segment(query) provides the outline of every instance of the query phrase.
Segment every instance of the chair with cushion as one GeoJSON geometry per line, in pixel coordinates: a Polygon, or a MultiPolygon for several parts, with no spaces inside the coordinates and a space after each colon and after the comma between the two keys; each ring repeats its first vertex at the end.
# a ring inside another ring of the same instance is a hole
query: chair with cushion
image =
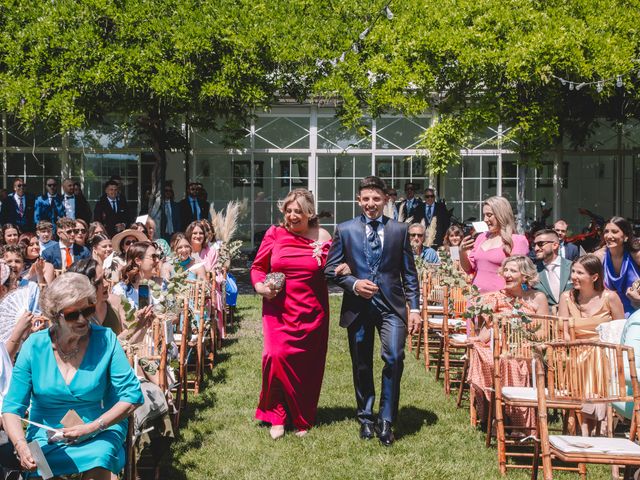
{"type": "MultiPolygon", "coordinates": [[[[637,377],[633,347],[584,340],[571,342],[553,342],[536,347],[535,356],[539,365],[545,365],[546,369],[540,368],[536,370],[537,385],[538,433],[540,440],[544,480],[553,480],[552,459],[583,465],[580,472],[584,479],[586,472],[585,464],[623,465],[627,467],[640,466],[640,445],[636,444],[638,423],[640,419],[640,388],[637,377]],[[586,437],[549,434],[548,408],[568,408],[581,409],[584,404],[605,404],[609,407],[612,402],[633,402],[633,416],[628,438],[586,437]],[[625,379],[625,368],[629,373],[632,393],[628,393],[625,379]]],[[[631,478],[631,468],[626,468],[625,478],[631,478]]]]}

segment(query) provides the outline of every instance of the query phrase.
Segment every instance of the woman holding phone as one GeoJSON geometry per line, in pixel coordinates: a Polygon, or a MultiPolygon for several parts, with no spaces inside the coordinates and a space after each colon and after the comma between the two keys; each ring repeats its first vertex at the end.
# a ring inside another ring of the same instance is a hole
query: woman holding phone
{"type": "Polygon", "coordinates": [[[473,275],[473,284],[477,286],[481,293],[497,291],[505,287],[505,280],[499,275],[498,271],[504,259],[514,255],[527,255],[529,251],[528,241],[524,235],[516,234],[515,219],[510,203],[505,197],[494,196],[486,199],[482,206],[483,219],[489,229],[485,232],[480,233],[475,239],[469,235],[465,237],[460,245],[460,265],[467,274],[473,275]]]}
{"type": "Polygon", "coordinates": [[[126,255],[126,263],[122,273],[123,280],[113,287],[112,293],[126,298],[135,309],[140,309],[154,303],[149,291],[148,282],[156,282],[162,285],[162,281],[158,276],[158,272],[160,260],[160,254],[155,244],[146,241],[133,243],[128,249],[126,255]]]}

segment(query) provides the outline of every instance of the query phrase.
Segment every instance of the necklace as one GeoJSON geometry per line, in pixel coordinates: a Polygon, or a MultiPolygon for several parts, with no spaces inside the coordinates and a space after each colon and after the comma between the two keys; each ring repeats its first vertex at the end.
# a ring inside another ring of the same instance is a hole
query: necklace
{"type": "Polygon", "coordinates": [[[78,355],[81,349],[80,345],[84,339],[88,336],[88,334],[80,338],[76,347],[71,350],[65,353],[60,346],[57,341],[57,334],[54,329],[54,334],[56,341],[56,349],[61,360],[65,361],[73,359],[78,355]]]}

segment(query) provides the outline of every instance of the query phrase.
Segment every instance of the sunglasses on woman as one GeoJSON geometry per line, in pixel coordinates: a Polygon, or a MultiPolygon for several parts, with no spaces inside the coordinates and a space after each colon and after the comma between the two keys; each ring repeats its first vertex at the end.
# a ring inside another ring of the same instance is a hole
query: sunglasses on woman
{"type": "Polygon", "coordinates": [[[64,317],[65,321],[74,322],[78,320],[81,314],[85,319],[90,317],[95,313],[96,309],[96,305],[94,304],[80,310],[76,310],[68,312],[62,311],[61,314],[64,317]]]}

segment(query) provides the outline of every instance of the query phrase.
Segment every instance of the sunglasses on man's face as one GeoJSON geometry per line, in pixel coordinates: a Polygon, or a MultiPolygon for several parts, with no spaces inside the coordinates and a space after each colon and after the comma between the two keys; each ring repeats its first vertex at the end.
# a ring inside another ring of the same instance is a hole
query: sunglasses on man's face
{"type": "Polygon", "coordinates": [[[68,229],[63,232],[67,235],[77,234],[78,233],[78,229],[68,229]]]}
{"type": "Polygon", "coordinates": [[[545,245],[550,243],[554,243],[553,239],[548,241],[538,241],[534,242],[534,246],[540,248],[544,247],[545,245]]]}
{"type": "Polygon", "coordinates": [[[52,183],[45,185],[50,188],[54,188],[58,186],[56,185],[58,184],[52,183]]]}
{"type": "Polygon", "coordinates": [[[435,195],[431,194],[427,194],[426,193],[425,198],[435,198],[435,195]]]}
{"type": "Polygon", "coordinates": [[[423,237],[424,235],[420,233],[409,233],[409,236],[412,237],[423,237]]]}
{"type": "Polygon", "coordinates": [[[87,307],[83,309],[70,311],[68,312],[62,311],[61,314],[66,321],[70,322],[74,322],[78,320],[81,314],[85,319],[90,317],[95,313],[96,309],[96,304],[87,307]]]}
{"type": "Polygon", "coordinates": [[[16,183],[15,188],[22,188],[26,186],[25,184],[17,184],[16,183]]]}

